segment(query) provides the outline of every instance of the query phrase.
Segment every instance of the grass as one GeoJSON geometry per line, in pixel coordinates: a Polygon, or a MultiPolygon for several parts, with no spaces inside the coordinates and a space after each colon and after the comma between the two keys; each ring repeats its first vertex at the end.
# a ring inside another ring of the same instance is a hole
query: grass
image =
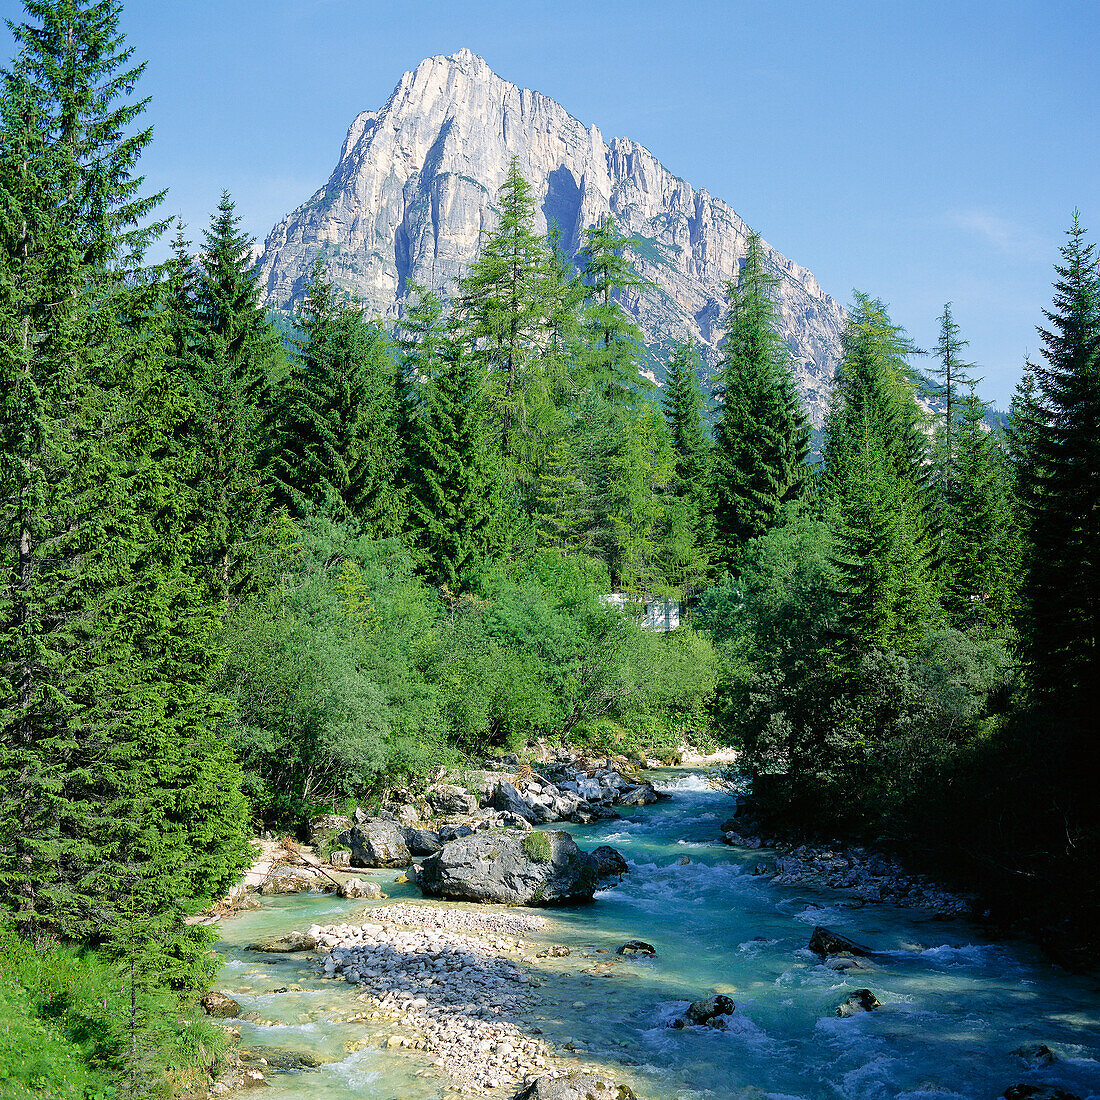
{"type": "Polygon", "coordinates": [[[527,857],[535,863],[550,863],[552,856],[552,851],[550,839],[545,833],[533,831],[526,834],[523,841],[523,850],[527,857]]]}

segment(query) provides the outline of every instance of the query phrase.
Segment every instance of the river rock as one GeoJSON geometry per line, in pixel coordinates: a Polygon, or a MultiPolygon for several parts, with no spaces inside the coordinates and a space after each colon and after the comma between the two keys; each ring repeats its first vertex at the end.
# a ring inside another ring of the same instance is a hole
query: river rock
{"type": "Polygon", "coordinates": [[[310,891],[318,886],[316,876],[310,871],[300,868],[285,866],[280,866],[272,869],[264,879],[261,886],[261,892],[266,895],[283,894],[293,894],[310,891]]]}
{"type": "Polygon", "coordinates": [[[313,818],[310,823],[310,844],[316,847],[334,835],[350,828],[353,823],[351,819],[345,815],[327,814],[313,818]]]}
{"type": "Polygon", "coordinates": [[[619,947],[617,951],[617,955],[633,955],[637,954],[652,955],[656,955],[656,948],[652,945],[644,941],[636,940],[631,940],[619,947]]]}
{"type": "Polygon", "coordinates": [[[618,804],[639,806],[652,804],[660,801],[660,795],[649,783],[635,785],[627,788],[614,799],[618,804]]]}
{"type": "Polygon", "coordinates": [[[637,1100],[636,1096],[629,1087],[589,1073],[574,1072],[569,1075],[555,1078],[543,1077],[528,1081],[514,1094],[513,1100],[597,1100],[637,1100]]]}
{"type": "Polygon", "coordinates": [[[433,811],[438,814],[470,814],[478,809],[478,799],[466,789],[455,785],[439,783],[429,788],[425,795],[426,800],[433,811]]]}
{"type": "Polygon", "coordinates": [[[521,796],[513,784],[501,778],[491,790],[489,805],[498,810],[515,814],[534,824],[549,822],[553,816],[545,806],[531,805],[521,796]]]}
{"type": "Polygon", "coordinates": [[[341,897],[349,899],[357,899],[380,900],[385,896],[377,883],[364,881],[358,878],[351,878],[342,883],[338,892],[341,897]]]}
{"type": "Polygon", "coordinates": [[[318,943],[316,937],[299,931],[292,931],[281,936],[269,938],[249,944],[248,949],[254,951],[269,953],[291,953],[316,950],[318,943]]]}
{"type": "Polygon", "coordinates": [[[822,926],[817,926],[814,930],[808,945],[810,950],[822,956],[827,956],[846,952],[852,955],[861,956],[869,956],[873,954],[871,950],[857,943],[822,926]]]}
{"type": "Polygon", "coordinates": [[[338,835],[338,842],[352,850],[351,865],[359,867],[406,867],[412,859],[405,837],[405,828],[390,820],[375,818],[367,820],[338,835]]]}
{"type": "Polygon", "coordinates": [[[1017,1084],[1008,1087],[1002,1095],[1005,1100],[1082,1100],[1079,1096],[1057,1086],[1025,1084],[1017,1084]]]}
{"type": "Polygon", "coordinates": [[[836,1016],[841,1017],[849,1017],[859,1013],[873,1010],[881,1007],[881,1003],[870,989],[860,988],[852,992],[847,998],[836,1010],[836,1016]]]}
{"type": "Polygon", "coordinates": [[[347,849],[338,849],[332,851],[329,856],[329,865],[335,868],[345,868],[350,866],[351,852],[347,849]]]}
{"type": "Polygon", "coordinates": [[[202,1008],[207,1015],[220,1018],[236,1018],[240,1012],[240,1006],[233,998],[223,993],[211,991],[203,996],[200,1002],[202,1008]]]}
{"type": "Polygon", "coordinates": [[[601,879],[619,876],[629,873],[629,867],[625,858],[619,851],[609,845],[600,845],[591,853],[598,866],[598,872],[601,879]]]}
{"type": "Polygon", "coordinates": [[[598,881],[598,865],[591,855],[580,850],[571,836],[561,831],[525,834],[512,830],[490,830],[452,841],[423,862],[418,884],[425,895],[463,900],[537,906],[574,904],[591,901],[598,881]]]}
{"type": "Polygon", "coordinates": [[[1056,1061],[1057,1057],[1053,1050],[1043,1043],[1026,1043],[1014,1049],[1011,1054],[1033,1065],[1048,1065],[1056,1061]]]}
{"type": "Polygon", "coordinates": [[[689,1024],[696,1025],[710,1024],[718,1017],[732,1014],[735,1010],[735,1004],[728,996],[716,995],[716,996],[690,1003],[686,1011],[686,1020],[689,1024]]]}
{"type": "Polygon", "coordinates": [[[431,855],[439,851],[443,845],[439,834],[428,829],[406,826],[404,830],[404,839],[409,852],[414,856],[424,856],[431,855]]]}

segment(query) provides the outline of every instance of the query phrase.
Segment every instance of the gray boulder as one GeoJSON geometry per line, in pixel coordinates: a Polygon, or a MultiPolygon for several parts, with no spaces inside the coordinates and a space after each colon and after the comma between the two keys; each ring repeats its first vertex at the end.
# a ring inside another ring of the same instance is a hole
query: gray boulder
{"type": "Polygon", "coordinates": [[[385,897],[379,885],[373,882],[367,882],[358,878],[351,878],[342,883],[338,892],[341,897],[349,899],[360,899],[379,900],[385,897]]]}
{"type": "Polygon", "coordinates": [[[857,943],[822,926],[817,926],[814,930],[808,945],[810,950],[824,957],[846,952],[856,956],[870,956],[874,953],[869,949],[857,943]]]}
{"type": "Polygon", "coordinates": [[[598,1100],[637,1100],[636,1094],[628,1087],[589,1073],[574,1072],[566,1076],[554,1078],[542,1077],[527,1082],[513,1095],[513,1100],[598,1100]]]}
{"type": "Polygon", "coordinates": [[[624,805],[649,805],[657,802],[661,799],[655,788],[648,784],[639,784],[627,788],[614,800],[618,803],[624,805]]]}
{"type": "Polygon", "coordinates": [[[500,811],[515,814],[534,824],[549,822],[551,815],[545,807],[529,805],[512,784],[506,780],[500,779],[491,790],[489,805],[500,811]]]}
{"type": "Polygon", "coordinates": [[[248,950],[267,953],[291,953],[316,950],[318,943],[316,937],[296,931],[292,931],[281,936],[268,938],[248,945],[248,950]]]}
{"type": "Polygon", "coordinates": [[[233,998],[223,993],[211,991],[203,996],[200,1002],[205,1014],[219,1018],[236,1018],[240,1012],[240,1006],[233,998]]]}
{"type": "Polygon", "coordinates": [[[389,820],[375,818],[369,819],[339,835],[338,843],[351,850],[351,865],[358,867],[403,867],[408,865],[412,858],[405,837],[405,827],[389,820]]]}
{"type": "Polygon", "coordinates": [[[653,945],[644,941],[636,940],[632,940],[627,942],[618,948],[617,954],[622,956],[631,955],[656,955],[656,949],[653,945]]]}
{"type": "Polygon", "coordinates": [[[598,864],[599,878],[604,879],[629,873],[629,868],[626,859],[619,851],[608,845],[600,845],[591,854],[598,864]]]}
{"type": "Polygon", "coordinates": [[[439,834],[430,830],[407,826],[404,830],[404,836],[406,845],[413,856],[422,856],[431,855],[439,851],[443,845],[439,834]]]}
{"type": "Polygon", "coordinates": [[[310,891],[319,886],[317,879],[313,872],[305,869],[288,866],[275,866],[265,878],[261,886],[261,891],[264,895],[283,894],[293,894],[310,891]]]}
{"type": "Polygon", "coordinates": [[[689,1026],[707,1026],[720,1029],[725,1026],[724,1017],[733,1013],[736,1007],[733,1001],[728,996],[717,995],[712,997],[696,1001],[689,1004],[684,1016],[671,1020],[668,1026],[675,1029],[682,1029],[689,1026]]]}
{"type": "Polygon", "coordinates": [[[864,988],[853,991],[837,1009],[835,1014],[839,1017],[849,1017],[862,1012],[866,1012],[881,1007],[881,1003],[870,989],[864,988]]]}
{"type": "Polygon", "coordinates": [[[521,832],[509,830],[490,830],[451,841],[438,853],[423,860],[418,884],[425,895],[460,900],[541,906],[576,904],[591,901],[598,882],[598,865],[591,855],[580,850],[571,836],[564,832],[521,832]]]}
{"type": "Polygon", "coordinates": [[[455,785],[439,783],[430,787],[426,793],[425,797],[432,810],[438,814],[464,814],[473,813],[478,807],[478,799],[466,789],[455,785]]]}

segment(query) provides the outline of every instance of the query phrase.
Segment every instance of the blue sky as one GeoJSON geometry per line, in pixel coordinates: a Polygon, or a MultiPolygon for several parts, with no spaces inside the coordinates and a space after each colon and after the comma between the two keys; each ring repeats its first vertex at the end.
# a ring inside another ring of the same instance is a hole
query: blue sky
{"type": "MultiPolygon", "coordinates": [[[[354,114],[381,106],[404,71],[426,56],[470,47],[507,80],[543,91],[607,137],[627,136],[650,148],[671,171],[726,201],[773,245],[814,272],[826,290],[847,303],[853,286],[882,298],[921,346],[935,343],[937,317],[948,300],[985,378],[982,393],[1006,407],[1026,352],[1038,353],[1036,327],[1049,300],[1053,266],[1074,206],[1100,239],[1100,2],[762,0],[501,2],[492,0],[128,0],[122,26],[149,70],[140,90],[149,95],[156,139],[143,164],[151,185],[170,188],[167,211],[181,214],[197,239],[223,188],[232,192],[249,233],[259,237],[327,180],[354,114]]],[[[20,3],[0,0],[0,15],[19,19],[20,3]]]]}

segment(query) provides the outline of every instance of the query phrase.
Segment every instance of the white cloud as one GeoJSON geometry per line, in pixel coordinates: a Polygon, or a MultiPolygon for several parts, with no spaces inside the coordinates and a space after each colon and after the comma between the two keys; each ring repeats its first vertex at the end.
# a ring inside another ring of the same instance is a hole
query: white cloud
{"type": "Polygon", "coordinates": [[[988,245],[1009,256],[1029,256],[1046,258],[1050,251],[1048,242],[1031,228],[1014,222],[988,210],[975,208],[968,210],[955,212],[949,215],[948,220],[954,226],[982,240],[988,245]]]}

